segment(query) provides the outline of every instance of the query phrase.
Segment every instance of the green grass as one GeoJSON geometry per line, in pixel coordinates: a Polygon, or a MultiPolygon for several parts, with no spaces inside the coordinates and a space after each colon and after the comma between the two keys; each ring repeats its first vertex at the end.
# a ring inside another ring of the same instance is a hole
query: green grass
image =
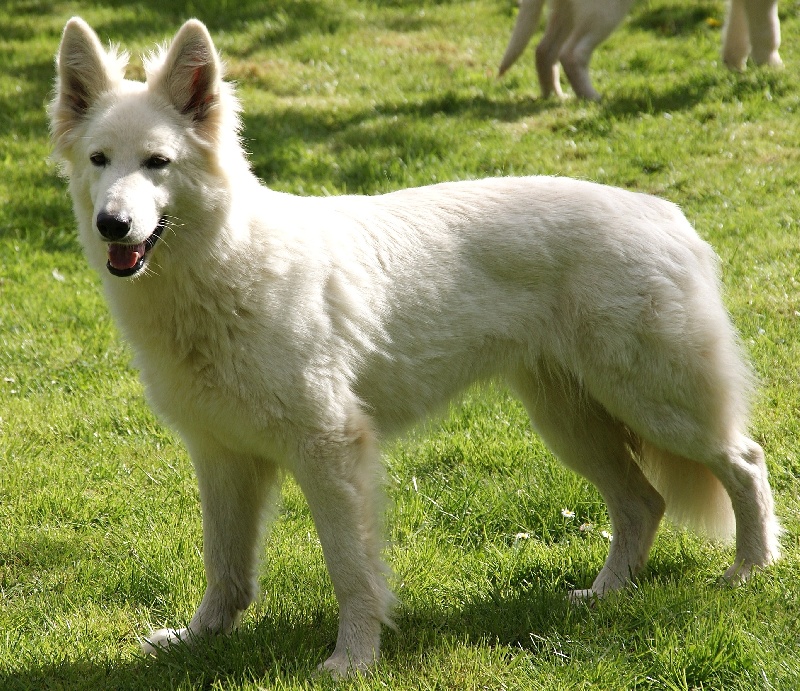
{"type": "Polygon", "coordinates": [[[530,50],[502,82],[493,77],[515,17],[512,1],[202,0],[77,3],[10,0],[0,10],[0,599],[0,689],[270,688],[441,689],[788,689],[800,687],[798,578],[800,293],[798,234],[800,162],[800,60],[795,39],[800,29],[800,2],[781,0],[786,70],[731,73],[719,67],[719,27],[725,9],[718,0],[651,0],[639,3],[624,24],[594,55],[593,76],[605,99],[599,104],[539,100],[530,50]],[[779,513],[786,528],[784,560],[743,587],[729,590],[717,581],[733,552],[665,525],[638,586],[589,607],[568,605],[564,591],[589,584],[607,553],[608,516],[596,492],[560,466],[529,430],[521,407],[499,386],[473,391],[445,417],[386,449],[389,558],[399,599],[396,631],[385,632],[384,660],[370,677],[340,684],[313,674],[334,643],[338,611],[306,505],[295,485],[288,481],[261,575],[263,595],[234,636],[150,660],[139,655],[136,638],[154,625],[185,623],[203,592],[200,516],[195,483],[184,449],[147,409],[130,360],[78,249],[67,190],[50,162],[45,112],[60,29],[76,13],[135,53],[167,38],[192,14],[208,22],[245,105],[246,140],[256,172],[272,187],[302,194],[372,193],[436,181],[498,174],[559,173],[659,194],[678,203],[721,255],[727,302],[764,385],[754,411],[753,432],[766,449],[779,513]]]}

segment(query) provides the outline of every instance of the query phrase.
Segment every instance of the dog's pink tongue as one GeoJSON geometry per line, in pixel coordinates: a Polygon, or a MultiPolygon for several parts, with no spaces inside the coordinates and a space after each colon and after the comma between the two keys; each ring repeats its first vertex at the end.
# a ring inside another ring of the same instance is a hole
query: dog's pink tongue
{"type": "Polygon", "coordinates": [[[116,243],[110,243],[108,247],[108,261],[113,268],[120,270],[125,270],[133,268],[145,253],[146,249],[145,242],[135,246],[116,243]]]}

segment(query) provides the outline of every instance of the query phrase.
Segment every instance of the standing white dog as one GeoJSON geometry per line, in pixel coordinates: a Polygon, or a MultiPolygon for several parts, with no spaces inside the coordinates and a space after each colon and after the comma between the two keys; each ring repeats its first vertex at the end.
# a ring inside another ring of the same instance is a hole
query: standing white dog
{"type": "MultiPolygon", "coordinates": [[[[592,85],[588,69],[592,54],[596,47],[614,31],[634,4],[635,0],[551,0],[551,9],[544,34],[536,49],[536,67],[542,95],[563,97],[559,81],[559,60],[563,66],[565,73],[577,96],[596,101],[601,97],[592,85]]],[[[730,0],[730,6],[723,33],[723,62],[732,69],[743,69],[749,54],[755,63],[776,66],[782,65],[778,52],[780,41],[780,27],[777,9],[777,0],[730,0]]],[[[511,39],[501,62],[499,73],[504,74],[524,50],[537,27],[545,0],[520,0],[520,8],[511,39]]]]}
{"type": "Polygon", "coordinates": [[[597,485],[607,503],[614,534],[608,559],[586,595],[599,595],[627,584],[643,566],[664,511],[720,535],[736,528],[736,558],[725,577],[737,582],[778,557],[777,525],[762,449],[745,435],[750,376],[720,297],[715,256],[675,206],[652,197],[570,179],[538,177],[443,184],[373,197],[302,198],[265,189],[252,174],[238,138],[238,102],[221,76],[220,60],[205,26],[188,20],[167,50],[148,62],[146,84],[123,79],[125,57],[104,49],[92,28],[76,17],[67,23],[59,50],[57,91],[50,110],[54,149],[65,165],[85,253],[101,275],[113,315],[133,348],[149,400],[186,441],[199,481],[204,525],[207,590],[187,629],[157,631],[148,637],[147,651],[231,629],[256,595],[257,559],[264,515],[283,469],[295,475],[309,503],[341,610],[337,645],[324,667],[338,673],[364,668],[378,659],[381,623],[388,621],[391,599],[381,558],[379,440],[436,411],[474,381],[501,376],[519,393],[537,429],[563,461],[597,485]]]}

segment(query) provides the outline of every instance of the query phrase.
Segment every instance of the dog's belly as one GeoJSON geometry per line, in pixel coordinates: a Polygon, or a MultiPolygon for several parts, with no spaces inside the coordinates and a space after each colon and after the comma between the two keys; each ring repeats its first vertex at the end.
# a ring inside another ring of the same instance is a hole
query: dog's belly
{"type": "Polygon", "coordinates": [[[417,343],[417,347],[392,353],[392,357],[379,353],[374,354],[362,369],[354,388],[359,399],[382,437],[390,437],[402,432],[421,420],[440,413],[471,384],[504,375],[515,369],[535,351],[536,338],[525,343],[479,333],[465,334],[448,342],[417,343]]]}

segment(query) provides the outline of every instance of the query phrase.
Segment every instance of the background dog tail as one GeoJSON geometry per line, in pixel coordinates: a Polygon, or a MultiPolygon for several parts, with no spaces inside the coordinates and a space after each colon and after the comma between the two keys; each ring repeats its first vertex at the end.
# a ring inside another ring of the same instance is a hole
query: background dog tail
{"type": "Polygon", "coordinates": [[[514,63],[526,47],[537,27],[545,0],[520,0],[518,16],[510,40],[503,57],[499,69],[499,76],[503,75],[514,63]]]}
{"type": "Polygon", "coordinates": [[[686,526],[713,539],[730,540],[735,534],[735,518],[730,500],[722,484],[706,466],[689,459],[671,453],[641,441],[640,455],[642,472],[666,502],[666,516],[677,525],[686,526]]]}

